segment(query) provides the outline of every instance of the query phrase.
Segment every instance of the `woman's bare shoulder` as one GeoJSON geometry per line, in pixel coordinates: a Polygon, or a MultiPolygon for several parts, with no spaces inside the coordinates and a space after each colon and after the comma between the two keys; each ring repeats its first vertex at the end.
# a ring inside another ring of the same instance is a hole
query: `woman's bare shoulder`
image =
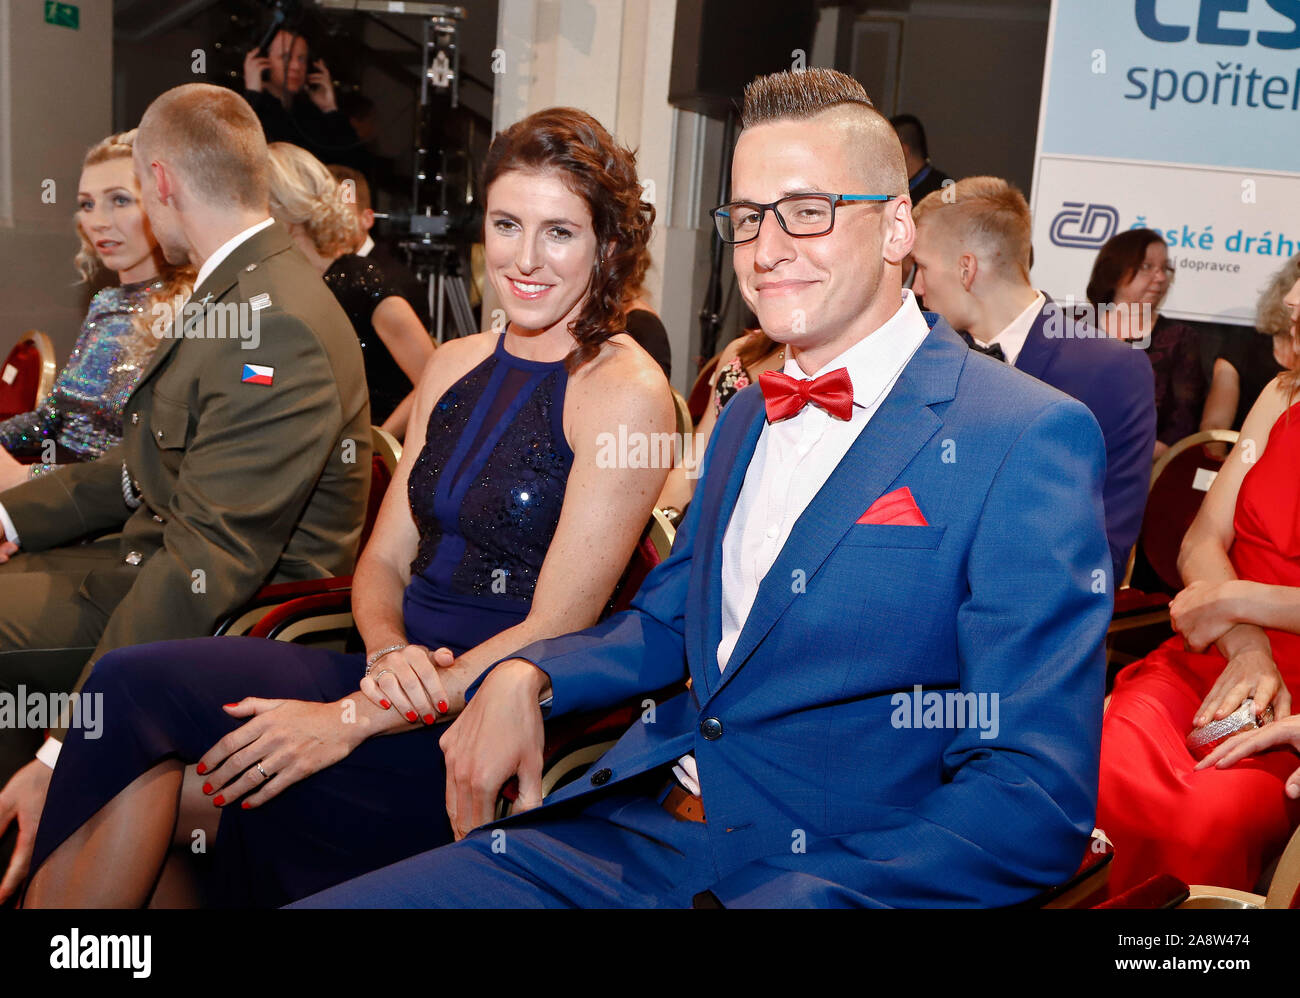
{"type": "MultiPolygon", "coordinates": [[[[597,356],[580,367],[570,378],[570,389],[616,418],[637,416],[654,421],[656,416],[666,415],[671,425],[673,406],[669,384],[659,365],[626,334],[617,334],[602,344],[597,356]]],[[[598,411],[591,414],[598,418],[598,411]]]]}

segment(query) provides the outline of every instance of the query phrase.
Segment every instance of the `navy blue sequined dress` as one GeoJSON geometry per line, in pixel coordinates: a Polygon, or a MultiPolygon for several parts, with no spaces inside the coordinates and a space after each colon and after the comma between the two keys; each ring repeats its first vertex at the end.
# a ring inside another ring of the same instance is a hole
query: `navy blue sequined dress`
{"type": "MultiPolygon", "coordinates": [[[[424,446],[409,475],[409,501],[420,539],[402,609],[409,641],[432,648],[447,646],[459,654],[521,621],[527,614],[545,553],[557,526],[572,458],[561,424],[567,378],[564,364],[527,361],[507,353],[501,336],[492,354],[449,389],[433,407],[424,446]]],[[[164,642],[115,650],[99,660],[81,695],[99,698],[100,731],[72,728],[57,761],[40,826],[31,869],[135,778],[168,757],[193,764],[224,735],[245,723],[228,716],[220,706],[247,697],[334,702],[357,692],[365,657],[252,638],[212,638],[164,642]]],[[[444,770],[438,740],[446,727],[417,724],[408,733],[367,739],[345,759],[290,787],[257,809],[226,805],[210,860],[214,903],[241,906],[278,906],[452,840],[443,794],[444,770]]]]}

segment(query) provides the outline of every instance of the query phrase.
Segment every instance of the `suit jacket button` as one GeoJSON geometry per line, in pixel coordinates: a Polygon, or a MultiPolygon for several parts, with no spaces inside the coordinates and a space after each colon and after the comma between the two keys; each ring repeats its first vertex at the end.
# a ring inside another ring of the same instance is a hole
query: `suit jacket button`
{"type": "Polygon", "coordinates": [[[156,433],[157,438],[161,440],[164,436],[164,431],[159,429],[156,433]]]}
{"type": "Polygon", "coordinates": [[[156,522],[161,524],[165,522],[161,516],[157,514],[153,514],[152,519],[156,522]]]}
{"type": "Polygon", "coordinates": [[[699,728],[701,734],[707,740],[715,740],[721,737],[723,732],[723,727],[721,721],[715,717],[710,717],[702,721],[699,728]]]}
{"type": "Polygon", "coordinates": [[[125,563],[132,566],[138,566],[142,560],[142,556],[140,552],[136,551],[130,551],[124,558],[125,563]]]}
{"type": "Polygon", "coordinates": [[[255,270],[258,264],[255,263],[250,263],[246,268],[246,272],[251,272],[255,270]]]}
{"type": "Polygon", "coordinates": [[[590,778],[590,782],[595,786],[600,786],[608,782],[612,775],[611,769],[607,768],[602,768],[594,773],[590,778]]]}
{"type": "Polygon", "coordinates": [[[139,416],[138,412],[133,412],[131,415],[131,421],[133,425],[137,425],[139,421],[139,416]]]}

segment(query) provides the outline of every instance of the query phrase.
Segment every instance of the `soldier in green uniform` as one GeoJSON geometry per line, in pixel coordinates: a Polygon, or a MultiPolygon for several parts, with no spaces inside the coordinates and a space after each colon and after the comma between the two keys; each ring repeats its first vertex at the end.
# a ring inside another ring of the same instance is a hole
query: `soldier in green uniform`
{"type": "MultiPolygon", "coordinates": [[[[123,441],[96,461],[62,470],[0,493],[0,653],[0,699],[29,706],[78,689],[100,655],[126,645],[211,634],[215,625],[267,584],[348,573],[353,567],[369,491],[370,427],[363,359],[350,322],[323,281],[268,212],[268,149],[256,115],[240,96],[216,85],[190,84],[165,92],[145,111],[135,143],[135,166],[150,224],[169,262],[199,267],[193,298],[173,316],[160,316],[155,332],[165,337],[125,408],[123,441]],[[79,540],[120,530],[87,544],[79,540]]],[[[18,818],[17,846],[0,890],[0,901],[16,887],[25,871],[65,717],[46,720],[53,736],[31,757],[45,733],[12,710],[9,725],[0,711],[0,830],[18,818]]]]}

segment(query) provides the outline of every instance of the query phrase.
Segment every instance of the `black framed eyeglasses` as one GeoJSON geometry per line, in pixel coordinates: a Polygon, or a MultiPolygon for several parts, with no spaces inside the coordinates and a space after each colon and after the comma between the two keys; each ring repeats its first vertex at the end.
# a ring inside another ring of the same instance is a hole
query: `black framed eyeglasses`
{"type": "Polygon", "coordinates": [[[772,210],[783,230],[791,236],[804,237],[824,235],[832,230],[836,205],[845,202],[885,202],[895,199],[899,195],[868,195],[813,193],[786,196],[774,202],[764,204],[741,201],[728,203],[710,211],[722,241],[731,244],[741,244],[757,238],[763,218],[768,210],[772,210]]]}

